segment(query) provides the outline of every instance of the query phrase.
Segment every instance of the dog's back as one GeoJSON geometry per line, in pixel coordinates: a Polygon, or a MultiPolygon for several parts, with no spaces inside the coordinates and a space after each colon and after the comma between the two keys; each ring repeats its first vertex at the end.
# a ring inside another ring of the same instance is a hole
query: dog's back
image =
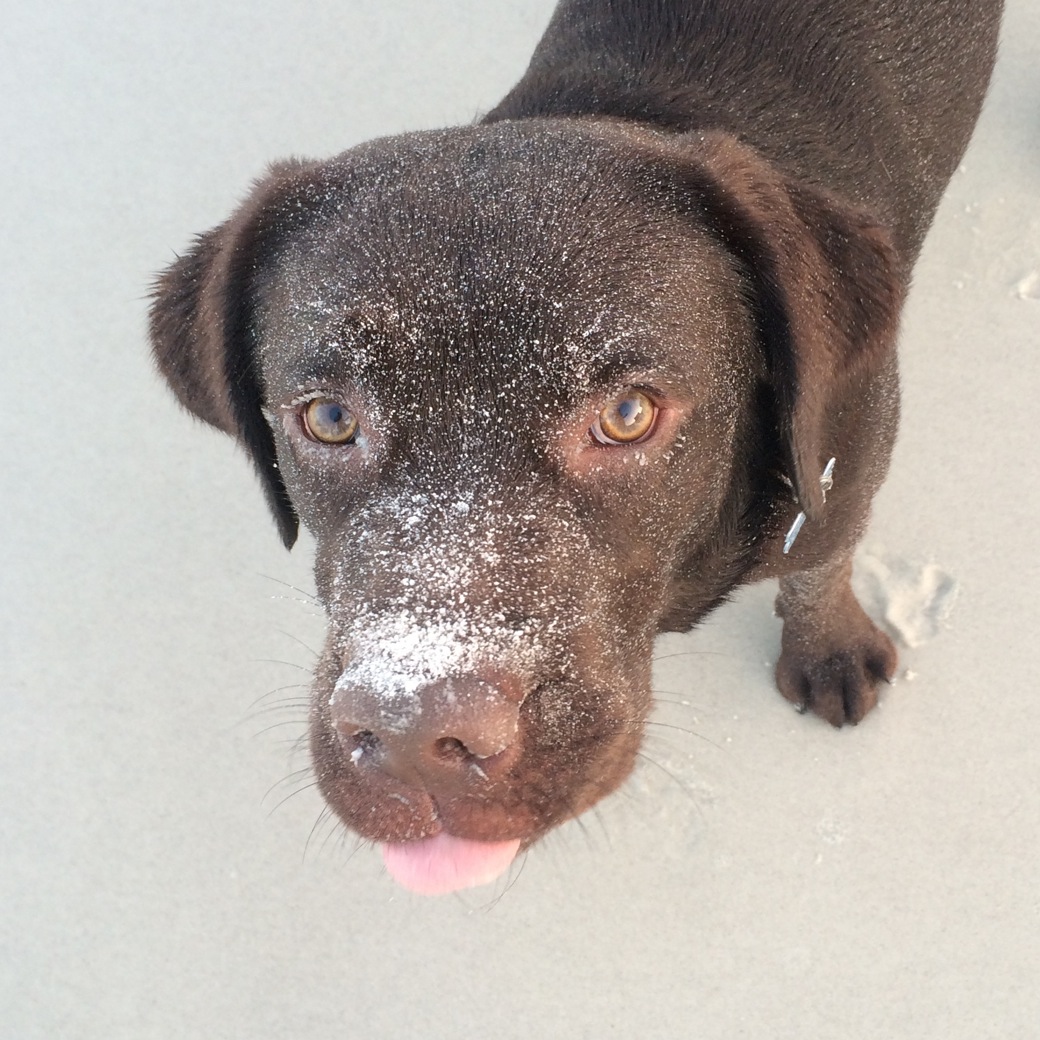
{"type": "Polygon", "coordinates": [[[601,114],[682,130],[729,130],[798,179],[825,187],[890,219],[905,259],[913,261],[947,182],[964,151],[980,110],[994,59],[1002,6],[1000,0],[667,0],[565,0],[558,7],[524,77],[487,119],[601,114]]]}

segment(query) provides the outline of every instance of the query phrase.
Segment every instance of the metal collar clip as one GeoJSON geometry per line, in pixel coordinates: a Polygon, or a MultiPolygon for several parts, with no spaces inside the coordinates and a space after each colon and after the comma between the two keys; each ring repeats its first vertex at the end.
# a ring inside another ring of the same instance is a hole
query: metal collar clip
{"type": "MultiPolygon", "coordinates": [[[[782,552],[787,555],[795,542],[807,518],[805,512],[803,511],[798,514],[786,535],[782,552]]],[[[825,503],[827,493],[833,486],[833,475],[836,459],[832,457],[827,463],[820,477],[820,485],[825,503]]]]}

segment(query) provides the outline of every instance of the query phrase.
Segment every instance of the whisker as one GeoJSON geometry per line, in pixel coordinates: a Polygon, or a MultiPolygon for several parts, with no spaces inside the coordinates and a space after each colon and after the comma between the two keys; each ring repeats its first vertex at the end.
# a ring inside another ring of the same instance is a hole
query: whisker
{"type": "MultiPolygon", "coordinates": [[[[313,670],[295,662],[290,662],[277,659],[262,659],[253,659],[253,663],[265,663],[283,665],[287,667],[293,668],[311,675],[313,670]]],[[[309,648],[306,648],[312,653],[309,648]]]]}
{"type": "Polygon", "coordinates": [[[307,601],[320,605],[320,602],[315,594],[299,588],[283,580],[261,572],[257,572],[258,576],[282,586],[305,597],[307,601]]]}
{"type": "Polygon", "coordinates": [[[325,618],[326,615],[323,609],[319,609],[309,602],[293,596],[279,595],[269,596],[269,602],[282,603],[292,603],[297,605],[302,608],[307,617],[316,618],[325,618]]]}
{"type": "Polygon", "coordinates": [[[327,804],[323,806],[309,832],[305,844],[301,859],[301,863],[306,862],[310,850],[311,844],[319,830],[329,822],[332,815],[332,810],[327,804]]]}
{"type": "Polygon", "coordinates": [[[273,704],[269,704],[264,708],[257,708],[242,719],[262,719],[270,714],[280,714],[286,711],[301,712],[306,716],[307,710],[311,703],[310,698],[287,698],[283,701],[277,701],[273,704]]]}
{"type": "Polygon", "coordinates": [[[652,720],[648,720],[643,724],[649,727],[653,727],[677,731],[706,743],[720,751],[726,751],[724,747],[702,734],[678,725],[652,720]]]}
{"type": "Polygon", "coordinates": [[[296,684],[290,684],[279,687],[269,691],[259,696],[249,705],[249,709],[255,708],[268,698],[288,690],[309,690],[311,684],[300,683],[296,684]]]}
{"type": "Polygon", "coordinates": [[[709,738],[698,732],[673,723],[664,722],[653,719],[636,718],[615,718],[610,720],[611,725],[620,728],[625,728],[629,731],[640,731],[649,727],[673,730],[707,743],[719,751],[725,751],[725,748],[709,738]]]}
{"type": "Polygon", "coordinates": [[[313,659],[317,660],[320,654],[299,637],[283,629],[276,629],[277,632],[296,643],[310,654],[313,659]]]}
{"type": "Polygon", "coordinates": [[[241,715],[234,725],[236,729],[245,727],[248,723],[255,725],[273,718],[278,721],[254,731],[253,736],[257,737],[274,726],[297,723],[303,725],[309,717],[310,699],[287,699],[263,708],[250,711],[241,715]]]}
{"type": "Polygon", "coordinates": [[[683,708],[690,708],[703,711],[707,709],[700,707],[688,698],[688,696],[681,693],[675,693],[674,695],[669,691],[652,691],[655,706],[656,705],[666,705],[683,708]]]}
{"type": "MultiPolygon", "coordinates": [[[[258,731],[254,734],[254,738],[258,739],[278,729],[284,728],[288,726],[298,726],[304,724],[298,719],[294,718],[272,724],[258,731]]],[[[291,749],[300,742],[298,737],[286,742],[291,749]]]]}
{"type": "Polygon", "coordinates": [[[482,908],[483,914],[490,914],[511,890],[517,882],[522,873],[527,860],[528,850],[524,850],[520,858],[511,865],[506,885],[495,897],[482,908]]]}
{"type": "MultiPolygon", "coordinates": [[[[591,808],[591,814],[597,823],[607,846],[608,850],[612,852],[614,848],[612,836],[610,829],[607,824],[606,818],[601,810],[601,803],[598,803],[591,808]]],[[[584,814],[589,816],[589,813],[584,814]]]]}
{"type": "Polygon", "coordinates": [[[643,751],[639,750],[636,754],[642,760],[649,763],[657,768],[673,781],[679,788],[692,802],[696,802],[693,792],[686,784],[667,768],[643,751]]]}
{"type": "Polygon", "coordinates": [[[572,815],[571,819],[582,833],[587,848],[593,851],[594,847],[590,832],[585,820],[586,813],[582,813],[578,815],[572,815]]]}
{"type": "Polygon", "coordinates": [[[293,784],[304,778],[312,773],[312,767],[309,765],[300,769],[293,771],[270,786],[263,796],[261,802],[266,801],[274,791],[283,786],[289,784],[293,784]]]}
{"type": "Polygon", "coordinates": [[[592,851],[597,851],[596,843],[588,824],[589,819],[594,819],[598,825],[606,842],[608,849],[612,849],[612,839],[600,811],[600,807],[598,803],[582,812],[578,811],[573,803],[569,799],[567,807],[569,814],[569,820],[573,822],[581,832],[585,842],[586,848],[592,851]]]}
{"type": "Polygon", "coordinates": [[[318,784],[317,778],[308,783],[303,785],[292,791],[279,801],[268,813],[269,818],[284,805],[293,798],[306,791],[316,787],[318,784]]]}
{"type": "Polygon", "coordinates": [[[343,825],[332,829],[323,846],[333,837],[337,837],[341,848],[346,845],[348,839],[353,838],[355,847],[346,855],[345,864],[348,864],[361,849],[375,846],[375,842],[356,834],[343,825]]]}
{"type": "Polygon", "coordinates": [[[681,657],[692,657],[711,656],[727,658],[735,658],[736,655],[723,651],[705,650],[686,650],[684,651],[677,651],[663,655],[654,655],[651,659],[652,663],[655,663],[681,657]]]}

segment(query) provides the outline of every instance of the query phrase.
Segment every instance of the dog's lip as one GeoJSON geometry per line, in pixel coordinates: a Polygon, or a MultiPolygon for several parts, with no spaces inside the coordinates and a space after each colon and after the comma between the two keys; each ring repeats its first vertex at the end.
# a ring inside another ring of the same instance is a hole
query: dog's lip
{"type": "Polygon", "coordinates": [[[422,818],[421,826],[409,828],[406,833],[399,835],[391,831],[377,839],[380,844],[408,844],[446,834],[459,841],[491,844],[516,841],[528,846],[538,839],[538,828],[531,816],[482,797],[439,797],[422,788],[407,788],[389,796],[419,810],[422,818]]]}
{"type": "Polygon", "coordinates": [[[363,788],[345,799],[335,788],[324,790],[325,797],[346,823],[364,837],[379,844],[407,844],[432,838],[445,833],[461,841],[492,843],[504,841],[523,841],[526,848],[538,838],[539,827],[530,814],[508,806],[497,798],[490,788],[478,791],[437,794],[420,785],[405,784],[376,770],[369,772],[351,765],[349,773],[362,780],[363,788]],[[357,815],[358,803],[366,804],[370,811],[357,815]]]}

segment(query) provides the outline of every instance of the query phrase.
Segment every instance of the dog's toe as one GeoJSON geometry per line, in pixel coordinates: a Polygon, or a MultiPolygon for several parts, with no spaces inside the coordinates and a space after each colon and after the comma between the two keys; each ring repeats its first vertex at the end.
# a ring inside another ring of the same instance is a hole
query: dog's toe
{"type": "Polygon", "coordinates": [[[858,633],[853,645],[837,648],[826,638],[789,637],[786,627],[783,649],[776,668],[776,683],[782,695],[803,711],[811,711],[836,727],[860,722],[877,704],[879,684],[890,681],[897,666],[897,652],[889,637],[868,621],[869,629],[858,633]]]}

